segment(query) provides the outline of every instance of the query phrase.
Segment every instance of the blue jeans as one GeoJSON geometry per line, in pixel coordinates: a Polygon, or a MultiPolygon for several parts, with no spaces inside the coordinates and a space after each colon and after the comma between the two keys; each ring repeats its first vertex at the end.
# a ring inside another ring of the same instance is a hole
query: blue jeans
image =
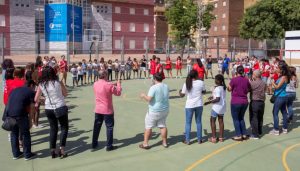
{"type": "Polygon", "coordinates": [[[199,106],[201,107],[191,108],[185,108],[186,117],[185,132],[185,138],[186,142],[190,142],[190,137],[191,127],[193,115],[194,112],[195,114],[195,119],[197,127],[197,137],[198,141],[201,141],[202,139],[202,125],[201,121],[203,109],[203,106],[199,106]]]}
{"type": "Polygon", "coordinates": [[[98,140],[102,124],[104,120],[106,125],[107,143],[107,148],[111,148],[113,144],[113,137],[114,119],[114,114],[107,115],[101,114],[97,114],[96,112],[95,117],[93,133],[92,144],[92,148],[96,148],[98,145],[98,140]]]}
{"type": "Polygon", "coordinates": [[[24,157],[28,159],[31,155],[31,137],[29,129],[29,121],[28,117],[21,117],[16,119],[17,120],[17,124],[13,129],[11,132],[11,144],[13,156],[16,157],[20,156],[21,153],[19,145],[19,135],[21,135],[20,138],[23,142],[24,157]]]}
{"type": "Polygon", "coordinates": [[[236,136],[239,137],[245,135],[247,135],[246,127],[244,119],[245,113],[247,109],[248,105],[249,104],[231,104],[231,112],[234,125],[235,129],[236,136]]]}
{"type": "Polygon", "coordinates": [[[294,91],[293,93],[291,92],[292,93],[287,92],[287,100],[288,98],[287,103],[288,113],[288,117],[289,119],[293,119],[294,114],[293,107],[293,102],[294,102],[296,98],[296,94],[294,91]]]}
{"type": "Polygon", "coordinates": [[[287,123],[287,119],[288,115],[286,107],[287,107],[287,97],[277,97],[274,104],[273,109],[273,116],[274,124],[274,128],[277,132],[279,129],[279,116],[278,118],[279,111],[281,111],[283,118],[283,128],[286,129],[287,129],[288,125],[287,123]]]}

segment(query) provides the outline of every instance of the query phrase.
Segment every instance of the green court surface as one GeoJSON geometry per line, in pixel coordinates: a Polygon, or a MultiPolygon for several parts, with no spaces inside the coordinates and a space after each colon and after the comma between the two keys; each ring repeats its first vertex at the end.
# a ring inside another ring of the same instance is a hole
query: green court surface
{"type": "MultiPolygon", "coordinates": [[[[202,117],[204,144],[194,143],[188,146],[182,143],[184,130],[185,116],[184,110],[185,102],[185,98],[178,98],[178,92],[184,83],[185,79],[168,79],[164,81],[170,86],[170,112],[167,121],[169,131],[168,140],[170,146],[166,149],[161,146],[161,140],[158,129],[155,129],[150,143],[152,147],[148,152],[137,147],[143,140],[144,120],[147,109],[147,103],[143,101],[139,98],[140,93],[147,92],[151,84],[151,80],[137,80],[123,81],[123,91],[121,97],[114,97],[115,116],[114,143],[119,147],[116,151],[106,152],[105,148],[106,132],[105,124],[102,127],[101,134],[99,139],[101,148],[97,151],[91,152],[91,140],[94,117],[93,111],[94,107],[94,100],[93,89],[91,85],[77,88],[69,88],[69,94],[67,101],[70,111],[69,115],[70,125],[69,135],[67,145],[67,149],[70,156],[65,159],[51,159],[49,149],[49,125],[46,118],[43,113],[40,122],[47,127],[40,129],[32,129],[32,150],[38,153],[38,157],[32,161],[16,160],[12,160],[11,148],[8,139],[7,132],[0,130],[0,171],[7,171],[80,171],[101,170],[118,171],[122,170],[137,171],[153,171],[168,170],[172,171],[195,170],[205,170],[209,171],[220,170],[236,171],[241,170],[252,170],[263,171],[270,170],[274,171],[291,170],[300,170],[300,131],[299,127],[300,123],[300,101],[295,102],[295,121],[289,127],[289,134],[277,136],[267,135],[268,131],[272,129],[272,106],[267,99],[264,121],[264,131],[265,135],[259,140],[251,140],[239,143],[235,142],[230,139],[234,134],[233,125],[230,112],[230,93],[227,93],[227,112],[225,116],[225,130],[226,142],[214,144],[207,142],[207,138],[210,137],[210,126],[209,122],[211,106],[205,106],[202,117]]],[[[213,85],[213,80],[209,79],[204,81],[208,91],[213,85]]],[[[196,141],[195,124],[193,120],[192,136],[196,141]]],[[[247,127],[249,128],[249,112],[247,111],[245,119],[247,127]]],[[[3,111],[3,104],[0,109],[3,111]]]]}

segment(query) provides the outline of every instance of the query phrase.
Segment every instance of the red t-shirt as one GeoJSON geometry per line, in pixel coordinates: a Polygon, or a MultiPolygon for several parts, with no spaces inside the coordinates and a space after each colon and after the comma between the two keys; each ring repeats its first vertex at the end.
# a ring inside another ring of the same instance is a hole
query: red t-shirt
{"type": "Polygon", "coordinates": [[[198,73],[198,78],[203,80],[204,79],[205,69],[203,65],[201,68],[200,68],[198,64],[194,64],[193,66],[193,70],[196,70],[198,73]]]}
{"type": "Polygon", "coordinates": [[[182,69],[182,61],[181,60],[177,60],[176,63],[176,69],[182,69]]]}
{"type": "Polygon", "coordinates": [[[256,62],[253,67],[253,70],[259,70],[259,62],[256,62]]]}
{"type": "Polygon", "coordinates": [[[162,78],[165,79],[165,77],[162,64],[158,64],[157,66],[156,64],[155,75],[157,73],[161,73],[162,74],[162,78]]]}
{"type": "Polygon", "coordinates": [[[269,77],[270,75],[270,65],[267,63],[265,63],[263,67],[262,77],[269,77]]]}
{"type": "Polygon", "coordinates": [[[68,69],[67,65],[67,61],[63,60],[62,59],[59,63],[59,68],[61,72],[67,72],[67,67],[68,69]]]}
{"type": "Polygon", "coordinates": [[[7,105],[9,97],[9,96],[13,90],[19,87],[21,87],[25,85],[25,80],[23,79],[16,78],[13,80],[7,80],[6,83],[5,90],[4,88],[3,101],[4,105],[7,105]]]}
{"type": "Polygon", "coordinates": [[[151,61],[151,65],[150,72],[151,75],[154,75],[156,71],[156,62],[155,61],[151,61]]]}
{"type": "Polygon", "coordinates": [[[167,60],[166,63],[165,69],[166,68],[167,69],[171,69],[172,67],[172,65],[171,60],[167,60]]]}

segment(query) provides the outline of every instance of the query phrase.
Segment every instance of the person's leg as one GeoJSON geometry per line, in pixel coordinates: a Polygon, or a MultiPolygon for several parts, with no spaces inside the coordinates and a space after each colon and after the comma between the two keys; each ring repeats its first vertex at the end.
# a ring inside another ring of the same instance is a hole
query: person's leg
{"type": "Polygon", "coordinates": [[[26,158],[30,158],[31,154],[32,156],[31,147],[31,137],[30,132],[29,121],[28,117],[25,117],[20,120],[21,121],[20,124],[19,124],[23,142],[24,157],[26,158]]]}
{"type": "Polygon", "coordinates": [[[219,138],[221,142],[224,138],[224,126],[223,115],[218,115],[219,129],[219,138]]]}
{"type": "Polygon", "coordinates": [[[109,149],[113,147],[113,136],[114,120],[114,114],[110,115],[105,115],[104,118],[106,126],[107,143],[106,147],[109,149]]]}
{"type": "Polygon", "coordinates": [[[162,139],[162,142],[163,146],[167,146],[167,129],[165,126],[164,128],[160,128],[161,135],[162,139]]]}
{"type": "Polygon", "coordinates": [[[280,110],[281,111],[283,118],[283,129],[287,130],[288,128],[288,120],[287,105],[287,97],[279,97],[282,102],[281,101],[280,110]]]}
{"type": "Polygon", "coordinates": [[[94,126],[93,131],[92,144],[92,148],[97,148],[98,144],[98,140],[101,128],[104,118],[104,116],[100,114],[95,114],[94,126]]]}
{"type": "Polygon", "coordinates": [[[263,118],[264,114],[265,104],[264,102],[261,102],[259,109],[260,109],[258,113],[258,134],[261,135],[262,135],[263,123],[263,118]]]}
{"type": "Polygon", "coordinates": [[[239,115],[239,119],[240,125],[242,136],[247,136],[247,133],[245,121],[244,119],[245,113],[248,107],[248,104],[244,104],[246,105],[242,105],[241,108],[239,115]]]}
{"type": "Polygon", "coordinates": [[[57,150],[56,149],[56,145],[58,130],[58,121],[55,115],[53,110],[47,110],[46,108],[45,113],[46,111],[46,115],[48,119],[48,121],[50,125],[50,149],[53,151],[57,150]]]}
{"type": "Polygon", "coordinates": [[[216,123],[215,125],[216,118],[211,116],[210,118],[210,122],[212,134],[212,138],[214,138],[215,140],[216,136],[216,123]]]}
{"type": "Polygon", "coordinates": [[[277,97],[274,103],[273,108],[273,118],[274,126],[274,130],[279,131],[279,120],[278,113],[279,115],[280,106],[279,106],[281,103],[278,97],[277,97]]]}
{"type": "Polygon", "coordinates": [[[69,127],[68,114],[67,114],[59,118],[58,119],[60,124],[61,130],[60,141],[60,145],[61,153],[64,154],[65,154],[65,150],[64,149],[66,146],[66,142],[68,134],[69,127]]]}
{"type": "Polygon", "coordinates": [[[257,137],[259,136],[259,130],[258,132],[259,127],[258,125],[259,109],[260,111],[259,107],[262,107],[258,104],[260,103],[256,101],[251,101],[249,108],[250,112],[250,121],[252,133],[252,136],[257,137]]]}
{"type": "Polygon", "coordinates": [[[288,120],[292,120],[293,118],[294,113],[293,108],[293,103],[295,99],[295,95],[296,97],[295,93],[289,93],[287,98],[288,98],[287,102],[288,114],[288,120]]]}
{"type": "Polygon", "coordinates": [[[170,69],[170,74],[171,78],[173,78],[172,73],[172,69],[170,69]]]}
{"type": "Polygon", "coordinates": [[[231,113],[234,125],[236,137],[240,137],[242,136],[242,132],[241,132],[239,119],[238,115],[240,112],[240,105],[231,104],[231,113]]]}
{"type": "Polygon", "coordinates": [[[191,125],[194,109],[192,108],[186,108],[185,111],[186,116],[185,131],[185,141],[186,143],[190,143],[190,137],[191,125]]]}
{"type": "MultiPolygon", "coordinates": [[[[13,156],[14,158],[18,158],[21,154],[20,148],[19,145],[19,130],[20,130],[18,125],[20,124],[17,124],[12,130],[10,134],[11,141],[10,139],[11,145],[13,156]]],[[[21,121],[16,121],[19,122],[21,121]]]]}
{"type": "Polygon", "coordinates": [[[143,145],[144,147],[148,147],[149,145],[149,141],[152,131],[152,129],[145,129],[144,136],[144,140],[143,145]]]}
{"type": "Polygon", "coordinates": [[[214,79],[213,72],[212,68],[211,70],[210,68],[210,72],[212,79],[214,79]]]}
{"type": "Polygon", "coordinates": [[[197,136],[198,142],[202,142],[202,116],[203,108],[202,106],[200,107],[195,108],[195,118],[197,129],[197,136]]]}

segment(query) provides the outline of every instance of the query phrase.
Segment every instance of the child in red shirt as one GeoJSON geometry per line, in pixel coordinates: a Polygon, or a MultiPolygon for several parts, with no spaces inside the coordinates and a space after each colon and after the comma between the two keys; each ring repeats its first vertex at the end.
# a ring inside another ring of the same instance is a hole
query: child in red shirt
{"type": "Polygon", "coordinates": [[[180,56],[179,55],[176,61],[176,69],[177,71],[176,78],[178,78],[178,74],[180,73],[180,79],[182,76],[182,70],[181,72],[182,68],[182,60],[180,56]]]}

